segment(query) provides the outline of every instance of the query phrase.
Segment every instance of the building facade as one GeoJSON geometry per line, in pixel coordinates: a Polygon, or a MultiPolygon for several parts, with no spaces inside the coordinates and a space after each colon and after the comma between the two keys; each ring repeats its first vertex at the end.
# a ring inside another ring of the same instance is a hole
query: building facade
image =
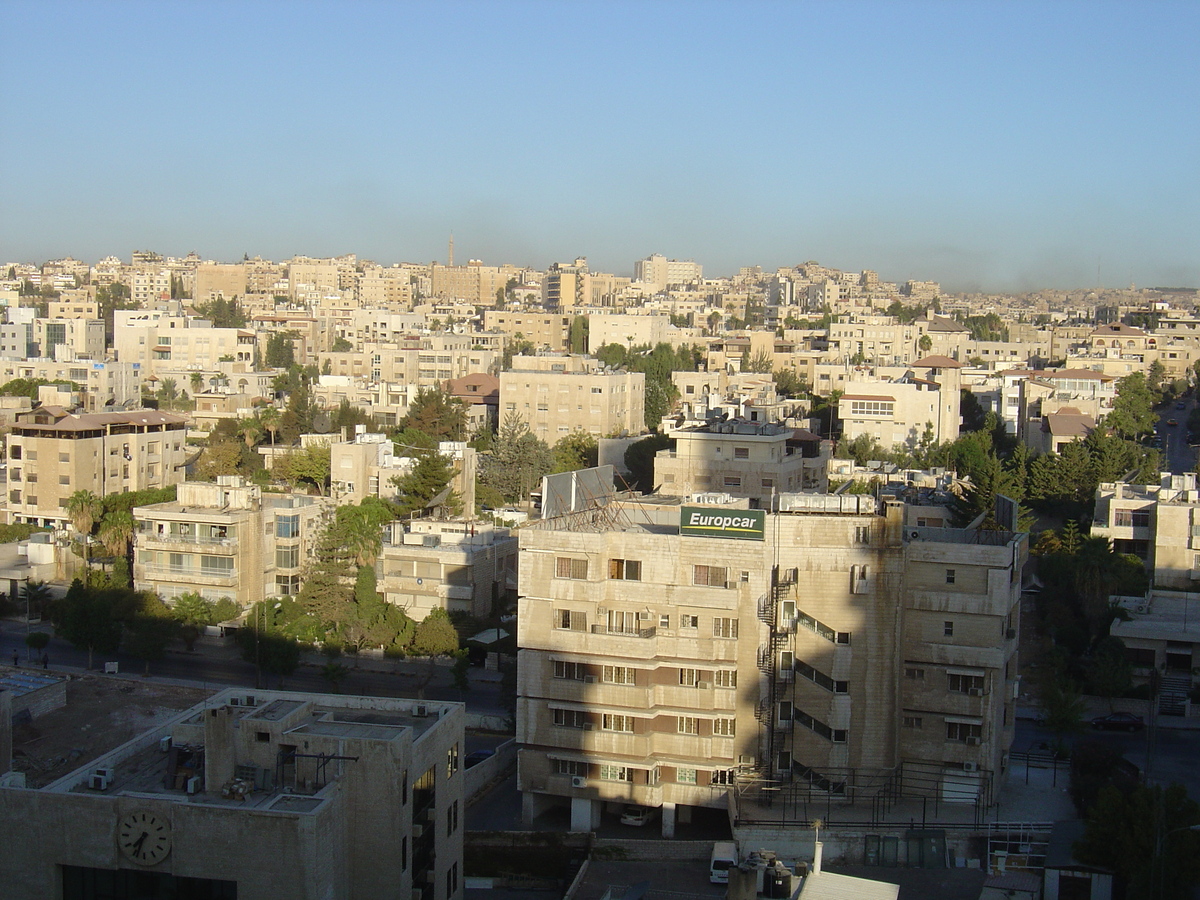
{"type": "Polygon", "coordinates": [[[667,837],[686,807],[723,807],[733,784],[766,785],[835,802],[864,802],[890,778],[905,771],[909,790],[944,800],[988,804],[1001,783],[1013,734],[1020,571],[1026,551],[1025,534],[931,528],[908,523],[905,504],[868,497],[793,494],[780,497],[780,514],[745,509],[632,504],[609,508],[607,526],[591,511],[521,529],[518,694],[519,785],[527,818],[553,805],[570,804],[573,829],[594,829],[603,812],[630,803],[660,808],[667,837]]]}

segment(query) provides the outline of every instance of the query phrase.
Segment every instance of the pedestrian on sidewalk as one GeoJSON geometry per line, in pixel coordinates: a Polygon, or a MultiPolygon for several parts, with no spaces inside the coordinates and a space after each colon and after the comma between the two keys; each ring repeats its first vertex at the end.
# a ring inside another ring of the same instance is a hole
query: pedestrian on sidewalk
{"type": "Polygon", "coordinates": [[[19,667],[19,654],[17,650],[13,650],[13,667],[19,667]]]}
{"type": "Polygon", "coordinates": [[[49,662],[47,653],[43,653],[42,660],[42,665],[44,670],[48,669],[48,662],[49,662]]]}

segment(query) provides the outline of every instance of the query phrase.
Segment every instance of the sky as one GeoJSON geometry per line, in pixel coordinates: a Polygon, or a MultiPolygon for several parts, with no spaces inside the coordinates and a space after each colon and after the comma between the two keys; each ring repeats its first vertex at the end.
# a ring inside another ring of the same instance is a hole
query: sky
{"type": "Polygon", "coordinates": [[[452,232],[456,261],[535,266],[586,256],[592,270],[631,275],[635,261],[654,253],[701,263],[707,276],[734,275],[740,266],[787,267],[810,260],[849,271],[875,269],[885,281],[933,280],[954,291],[1023,291],[1050,288],[1200,285],[1200,2],[974,2],[613,2],[302,2],[80,2],[0,0],[5,36],[0,77],[0,261],[39,262],[68,255],[91,261],[140,249],[219,260],[356,254],[381,263],[445,261],[452,232]]]}

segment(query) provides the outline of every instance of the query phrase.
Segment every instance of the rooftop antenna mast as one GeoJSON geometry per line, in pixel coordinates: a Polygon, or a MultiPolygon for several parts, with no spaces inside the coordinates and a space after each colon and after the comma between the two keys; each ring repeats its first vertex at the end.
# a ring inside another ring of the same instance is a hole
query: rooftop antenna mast
{"type": "Polygon", "coordinates": [[[448,250],[448,267],[454,267],[454,242],[453,233],[451,232],[449,237],[448,250]]]}

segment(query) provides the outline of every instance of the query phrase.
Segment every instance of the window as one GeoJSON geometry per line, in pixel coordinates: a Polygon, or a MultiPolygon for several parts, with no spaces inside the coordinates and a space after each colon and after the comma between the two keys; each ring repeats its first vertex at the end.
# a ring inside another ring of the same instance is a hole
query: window
{"type": "Polygon", "coordinates": [[[732,737],[735,736],[736,724],[736,720],[732,718],[717,718],[713,720],[713,732],[714,736],[732,737]]]}
{"type": "Polygon", "coordinates": [[[562,775],[567,775],[575,777],[586,777],[588,773],[588,764],[581,761],[572,760],[554,759],[554,768],[555,774],[562,775]]]}
{"type": "Polygon", "coordinates": [[[727,568],[703,565],[694,565],[693,570],[693,585],[725,587],[727,580],[727,568]]]}
{"type": "Polygon", "coordinates": [[[59,453],[59,462],[66,463],[70,462],[70,453],[59,453]]]}
{"type": "Polygon", "coordinates": [[[459,817],[459,801],[456,800],[448,806],[446,811],[447,815],[447,837],[451,836],[457,830],[459,817]]]}
{"type": "Polygon", "coordinates": [[[679,616],[679,625],[681,629],[698,629],[698,616],[685,614],[679,616]]]}
{"type": "Polygon", "coordinates": [[[868,526],[858,525],[860,526],[855,526],[855,543],[868,544],[870,541],[870,527],[868,526]]]}
{"type": "MultiPolygon", "coordinates": [[[[446,897],[451,897],[456,893],[458,885],[458,864],[456,860],[449,868],[446,875],[446,897]]],[[[457,800],[454,805],[457,806],[457,800]]]]}
{"type": "Polygon", "coordinates": [[[714,683],[717,687],[724,688],[737,688],[737,674],[736,670],[717,670],[714,674],[714,683]]]}
{"type": "Polygon", "coordinates": [[[780,701],[777,706],[777,721],[781,723],[786,723],[791,721],[793,717],[793,704],[789,701],[780,701]]]}
{"type": "Polygon", "coordinates": [[[615,781],[632,782],[633,778],[632,775],[633,771],[630,767],[602,764],[599,768],[601,780],[610,781],[615,781]]]}
{"type": "Polygon", "coordinates": [[[855,417],[872,416],[884,416],[891,417],[893,413],[894,401],[852,400],[851,405],[851,416],[855,417]]]}
{"type": "Polygon", "coordinates": [[[742,480],[740,476],[725,476],[723,480],[723,485],[727,487],[741,488],[742,480]]]}
{"type": "Polygon", "coordinates": [[[730,785],[734,783],[734,775],[733,770],[725,769],[720,770],[713,770],[710,774],[711,784],[730,785]]]}
{"type": "Polygon", "coordinates": [[[632,733],[634,730],[634,720],[631,716],[615,714],[602,714],[602,729],[606,731],[610,731],[632,733]]]}
{"type": "Polygon", "coordinates": [[[699,719],[695,717],[679,716],[677,719],[677,733],[691,735],[697,735],[699,732],[699,719]]]}
{"type": "Polygon", "coordinates": [[[953,673],[949,673],[947,683],[947,691],[958,693],[982,693],[985,682],[984,676],[953,673]]]}
{"type": "Polygon", "coordinates": [[[640,629],[640,614],[634,611],[608,610],[607,615],[607,633],[628,634],[638,634],[640,629]]]}
{"type": "Polygon", "coordinates": [[[676,783],[687,784],[697,784],[697,770],[693,768],[676,768],[676,783]]]}
{"type": "Polygon", "coordinates": [[[10,448],[9,452],[12,459],[21,459],[23,450],[22,446],[18,445],[15,445],[10,448]]]}
{"type": "Polygon", "coordinates": [[[290,596],[298,594],[300,585],[301,576],[297,574],[291,575],[276,575],[276,591],[279,596],[290,596]]]}
{"type": "Polygon", "coordinates": [[[556,678],[583,681],[586,676],[585,666],[581,663],[555,660],[553,664],[553,676],[556,678]]]}
{"type": "Polygon", "coordinates": [[[603,668],[603,681],[610,684],[629,685],[635,684],[635,670],[630,667],[605,665],[603,668]]]}
{"type": "Polygon", "coordinates": [[[587,580],[588,561],[585,559],[578,559],[566,557],[558,557],[556,560],[556,577],[561,578],[566,578],[578,580],[587,580]]]}
{"type": "Polygon", "coordinates": [[[69,475],[61,475],[59,478],[60,485],[67,485],[71,484],[69,475]]]}
{"type": "Polygon", "coordinates": [[[628,580],[641,581],[641,562],[634,560],[611,559],[609,565],[609,578],[619,580],[628,580]]]}
{"type": "Polygon", "coordinates": [[[584,612],[567,610],[564,609],[555,611],[557,628],[578,631],[586,631],[586,615],[584,612]]]}
{"type": "Polygon", "coordinates": [[[290,516],[278,516],[276,520],[276,538],[294,538],[299,536],[299,526],[300,518],[297,514],[290,516]]]}
{"type": "Polygon", "coordinates": [[[234,559],[230,557],[200,556],[202,574],[208,573],[223,576],[232,576],[234,569],[234,559]]]}
{"type": "Polygon", "coordinates": [[[583,729],[586,723],[586,715],[582,710],[559,709],[554,709],[554,724],[557,726],[583,729]]]}
{"type": "Polygon", "coordinates": [[[946,740],[978,743],[982,736],[982,725],[951,721],[946,721],[946,740]]]}
{"type": "Polygon", "coordinates": [[[903,727],[906,728],[919,730],[922,729],[922,717],[916,716],[906,716],[903,717],[903,727]]]}
{"type": "Polygon", "coordinates": [[[276,548],[276,568],[297,568],[300,564],[300,546],[283,546],[276,548]]]}
{"type": "Polygon", "coordinates": [[[659,627],[662,629],[670,629],[670,617],[667,613],[659,616],[659,627]]]}
{"type": "Polygon", "coordinates": [[[715,617],[713,620],[713,636],[717,638],[737,638],[738,634],[738,620],[733,618],[725,618],[715,617]]]}
{"type": "Polygon", "coordinates": [[[681,668],[679,671],[679,684],[683,686],[695,687],[699,681],[699,670],[692,668],[681,668]]]}
{"type": "Polygon", "coordinates": [[[952,585],[956,583],[956,570],[951,568],[945,569],[945,583],[952,585]]]}
{"type": "Polygon", "coordinates": [[[954,623],[950,619],[943,622],[943,635],[949,637],[954,635],[954,623]]]}
{"type": "Polygon", "coordinates": [[[904,674],[907,679],[916,680],[923,680],[925,676],[925,672],[923,668],[910,667],[906,667],[904,674]]]}
{"type": "Polygon", "coordinates": [[[459,768],[459,744],[456,742],[447,749],[447,758],[446,777],[449,778],[455,774],[459,768]]]}
{"type": "Polygon", "coordinates": [[[734,459],[749,459],[749,447],[735,447],[734,452],[734,459]]]}
{"type": "Polygon", "coordinates": [[[768,490],[773,489],[774,485],[774,478],[761,478],[761,485],[763,490],[768,490]]]}
{"type": "Polygon", "coordinates": [[[1150,523],[1150,513],[1146,510],[1114,510],[1114,526],[1121,527],[1149,527],[1150,523]]]}

